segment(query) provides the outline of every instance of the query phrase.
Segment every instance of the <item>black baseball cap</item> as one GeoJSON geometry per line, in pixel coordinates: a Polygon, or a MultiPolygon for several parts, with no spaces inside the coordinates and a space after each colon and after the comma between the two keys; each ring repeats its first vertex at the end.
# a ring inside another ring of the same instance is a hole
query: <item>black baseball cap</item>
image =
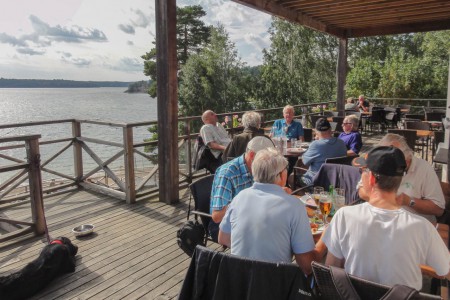
{"type": "Polygon", "coordinates": [[[332,127],[326,118],[320,118],[316,121],[315,128],[316,130],[321,131],[326,131],[330,129],[332,127]]]}
{"type": "Polygon", "coordinates": [[[390,146],[381,146],[374,148],[366,154],[357,158],[353,160],[352,165],[358,167],[367,167],[371,171],[377,174],[389,176],[403,176],[407,166],[406,163],[405,157],[402,151],[397,148],[390,146]]]}

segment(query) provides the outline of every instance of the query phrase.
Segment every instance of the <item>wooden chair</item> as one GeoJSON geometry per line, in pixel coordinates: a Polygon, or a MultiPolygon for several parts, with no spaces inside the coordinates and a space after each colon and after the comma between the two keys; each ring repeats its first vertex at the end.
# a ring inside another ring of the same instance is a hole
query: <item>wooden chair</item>
{"type": "MultiPolygon", "coordinates": [[[[429,137],[423,138],[424,137],[416,139],[415,148],[421,150],[422,154],[422,158],[428,158],[428,151],[430,142],[430,138],[429,137]]],[[[430,124],[429,124],[425,122],[405,122],[405,127],[406,129],[419,130],[424,130],[429,131],[430,129],[430,124]]]]}
{"type": "Polygon", "coordinates": [[[392,133],[397,134],[403,136],[406,140],[407,143],[411,150],[415,150],[416,141],[417,137],[417,133],[416,130],[400,129],[388,129],[388,133],[392,133]]]}
{"type": "Polygon", "coordinates": [[[312,142],[313,138],[313,129],[311,128],[303,128],[304,134],[304,141],[307,142],[312,142]]]}

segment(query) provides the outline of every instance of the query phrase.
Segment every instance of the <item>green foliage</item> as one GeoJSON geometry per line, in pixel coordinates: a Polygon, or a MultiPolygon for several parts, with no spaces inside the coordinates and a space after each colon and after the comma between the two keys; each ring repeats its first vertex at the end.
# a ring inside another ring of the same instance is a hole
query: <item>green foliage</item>
{"type": "Polygon", "coordinates": [[[298,104],[310,102],[325,101],[334,98],[336,87],[335,75],[337,55],[337,39],[274,17],[269,33],[271,37],[271,48],[263,51],[264,61],[261,72],[261,83],[257,98],[256,106],[263,108],[282,106],[289,104],[298,104]]]}
{"type": "MultiPolygon", "coordinates": [[[[189,56],[193,53],[198,53],[207,42],[208,42],[210,34],[210,28],[204,24],[205,23],[199,19],[207,14],[200,5],[195,5],[193,6],[177,7],[177,59],[179,68],[186,63],[189,56]]],[[[157,91],[157,86],[156,53],[156,48],[153,48],[148,52],[140,57],[144,59],[144,74],[150,77],[151,81],[149,91],[150,97],[156,97],[157,91]]]]}
{"type": "MultiPolygon", "coordinates": [[[[252,96],[249,87],[251,80],[250,72],[244,70],[244,65],[238,56],[234,44],[229,41],[228,35],[220,24],[217,28],[212,28],[210,43],[206,46],[197,54],[192,54],[185,65],[181,68],[180,77],[179,100],[179,110],[181,114],[186,116],[199,115],[204,111],[208,109],[214,110],[217,113],[249,109],[250,105],[248,99],[252,96]]],[[[198,123],[193,127],[199,127],[198,123]]]]}
{"type": "MultiPolygon", "coordinates": [[[[149,153],[150,157],[150,161],[154,164],[157,164],[158,162],[158,156],[157,152],[158,148],[157,146],[149,145],[148,145],[144,147],[144,152],[149,153]]],[[[147,130],[150,134],[150,138],[146,139],[144,139],[145,142],[149,142],[158,140],[158,134],[157,125],[153,125],[149,127],[148,126],[147,130]]]]}
{"type": "Polygon", "coordinates": [[[370,97],[393,98],[446,98],[448,74],[448,60],[450,48],[450,31],[396,35],[370,38],[352,39],[349,44],[349,61],[350,71],[347,77],[347,96],[353,96],[363,94],[370,97]]]}

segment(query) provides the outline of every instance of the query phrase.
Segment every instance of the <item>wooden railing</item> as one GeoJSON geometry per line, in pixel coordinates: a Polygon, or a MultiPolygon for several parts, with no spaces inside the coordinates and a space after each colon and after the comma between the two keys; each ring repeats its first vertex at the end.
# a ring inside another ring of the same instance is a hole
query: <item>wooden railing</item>
{"type": "MultiPolygon", "coordinates": [[[[158,141],[135,141],[133,135],[136,128],[156,125],[157,121],[131,123],[120,123],[73,119],[47,121],[0,125],[0,130],[12,130],[18,128],[27,128],[33,132],[40,128],[42,136],[47,131],[46,126],[63,125],[70,127],[64,136],[39,141],[39,145],[61,144],[60,148],[53,153],[48,153],[41,150],[46,158],[40,165],[40,169],[45,176],[54,176],[58,177],[43,182],[43,195],[59,192],[63,192],[79,186],[124,200],[128,203],[133,203],[138,199],[153,193],[158,193],[157,181],[158,171],[158,165],[148,163],[152,159],[152,155],[144,151],[144,146],[158,146],[158,141]],[[48,164],[71,150],[73,154],[72,167],[63,171],[50,168],[48,164]],[[92,134],[97,126],[104,126],[115,129],[118,133],[115,141],[101,137],[93,137],[92,134]],[[136,168],[136,162],[138,158],[147,163],[149,167],[136,168]],[[101,158],[105,154],[104,147],[113,147],[114,151],[106,158],[101,158]],[[88,158],[94,162],[87,168],[85,163],[88,158]],[[148,184],[152,178],[156,184],[148,184]],[[112,165],[121,164],[118,168],[112,165]]],[[[179,128],[183,131],[178,134],[178,145],[180,156],[180,183],[186,185],[190,183],[196,175],[191,166],[194,141],[198,134],[197,130],[201,123],[201,116],[179,117],[179,128]]],[[[23,186],[29,177],[27,171],[20,171],[0,184],[0,213],[4,208],[19,205],[31,196],[23,186]]],[[[333,102],[321,102],[294,106],[298,114],[296,118],[323,113],[324,105],[336,104],[333,102]]],[[[0,140],[0,159],[20,164],[25,163],[22,159],[3,153],[10,150],[24,148],[23,144],[14,144],[3,145],[6,140],[13,141],[7,138],[0,140]]],[[[270,109],[257,110],[262,116],[263,122],[262,126],[270,126],[277,119],[281,117],[282,107],[270,109]]],[[[238,115],[240,118],[244,112],[234,112],[218,115],[221,121],[226,116],[238,115]]],[[[243,128],[233,128],[231,122],[229,129],[231,136],[243,128]]],[[[0,169],[0,175],[6,171],[0,169]]]]}
{"type": "MultiPolygon", "coordinates": [[[[24,142],[23,146],[26,151],[26,161],[18,160],[14,160],[15,164],[7,165],[0,167],[0,172],[19,171],[17,175],[22,175],[26,173],[29,181],[29,201],[31,208],[31,222],[11,219],[2,214],[0,218],[0,222],[20,227],[21,228],[0,236],[0,243],[18,236],[33,232],[37,234],[43,234],[45,231],[45,221],[43,205],[42,185],[40,163],[40,155],[38,139],[42,136],[38,135],[29,135],[27,136],[14,136],[0,139],[0,143],[19,142],[24,142]]],[[[3,199],[4,193],[2,193],[0,200],[0,212],[8,207],[13,207],[18,199],[11,198],[7,199],[3,199]]],[[[1,191],[14,180],[4,182],[0,187],[1,191]]],[[[16,175],[16,178],[21,177],[16,175]]]]}

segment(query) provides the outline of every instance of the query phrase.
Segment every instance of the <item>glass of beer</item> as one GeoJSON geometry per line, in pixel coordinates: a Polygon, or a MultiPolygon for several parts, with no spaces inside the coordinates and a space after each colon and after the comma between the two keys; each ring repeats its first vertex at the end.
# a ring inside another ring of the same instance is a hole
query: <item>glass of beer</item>
{"type": "Polygon", "coordinates": [[[341,188],[335,188],[335,196],[334,198],[336,207],[334,208],[337,210],[344,206],[345,206],[345,190],[341,188]]]}
{"type": "Polygon", "coordinates": [[[319,186],[315,186],[317,187],[314,187],[313,192],[313,197],[315,201],[317,206],[319,206],[319,202],[321,193],[325,192],[324,191],[324,188],[319,186]]]}
{"type": "Polygon", "coordinates": [[[320,210],[322,214],[324,224],[328,224],[327,219],[327,218],[331,211],[332,207],[332,200],[330,196],[329,198],[328,192],[322,192],[320,195],[319,204],[320,210]]]}

